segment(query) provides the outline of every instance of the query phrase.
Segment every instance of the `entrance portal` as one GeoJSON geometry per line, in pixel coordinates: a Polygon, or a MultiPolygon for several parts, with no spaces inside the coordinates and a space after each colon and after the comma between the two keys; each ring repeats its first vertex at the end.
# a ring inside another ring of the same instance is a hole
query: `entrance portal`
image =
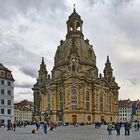
{"type": "Polygon", "coordinates": [[[101,116],[101,123],[104,123],[104,116],[101,116]]]}
{"type": "Polygon", "coordinates": [[[72,122],[73,124],[77,123],[77,115],[72,115],[72,122]]]}

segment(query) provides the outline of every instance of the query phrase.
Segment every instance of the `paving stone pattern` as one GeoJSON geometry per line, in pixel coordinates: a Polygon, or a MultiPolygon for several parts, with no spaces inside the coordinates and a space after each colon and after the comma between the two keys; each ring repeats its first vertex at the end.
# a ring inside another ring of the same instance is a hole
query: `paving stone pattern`
{"type": "Polygon", "coordinates": [[[76,127],[70,126],[62,126],[56,129],[52,132],[53,131],[48,131],[47,135],[46,133],[45,135],[42,129],[40,129],[33,134],[31,132],[34,127],[35,129],[35,126],[27,126],[24,128],[17,128],[15,132],[13,131],[8,131],[4,128],[0,128],[0,140],[140,140],[140,131],[136,131],[132,129],[129,136],[125,136],[124,134],[124,130],[122,127],[121,131],[121,135],[120,136],[116,136],[116,131],[113,131],[112,135],[110,136],[107,135],[106,126],[102,126],[101,128],[97,129],[95,129],[93,125],[89,125],[91,126],[80,126],[76,127]]]}

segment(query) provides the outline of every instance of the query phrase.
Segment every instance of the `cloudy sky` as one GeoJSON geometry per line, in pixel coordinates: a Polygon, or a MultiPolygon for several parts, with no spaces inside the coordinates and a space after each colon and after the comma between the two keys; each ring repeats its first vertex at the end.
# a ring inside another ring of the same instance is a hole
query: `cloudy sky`
{"type": "Polygon", "coordinates": [[[44,57],[48,72],[50,73],[54,63],[53,61],[56,49],[61,39],[65,40],[66,30],[66,22],[73,9],[73,4],[76,3],[76,10],[81,16],[84,22],[83,27],[84,37],[89,39],[94,48],[95,53],[97,57],[97,66],[99,69],[99,73],[103,73],[104,65],[106,61],[106,56],[109,55],[112,64],[114,75],[121,88],[120,90],[119,99],[125,99],[129,98],[133,100],[140,99],[140,0],[0,0],[0,63],[2,63],[11,70],[15,80],[15,102],[19,101],[23,99],[33,100],[33,93],[31,89],[36,81],[38,71],[42,56],[44,57]]]}

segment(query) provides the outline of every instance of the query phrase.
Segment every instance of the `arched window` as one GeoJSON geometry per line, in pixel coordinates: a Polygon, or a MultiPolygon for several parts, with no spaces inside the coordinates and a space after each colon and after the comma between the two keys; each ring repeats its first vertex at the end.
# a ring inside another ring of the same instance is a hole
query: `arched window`
{"type": "Polygon", "coordinates": [[[48,96],[48,108],[49,112],[51,107],[50,106],[50,100],[51,98],[49,93],[47,94],[48,96]]]}
{"type": "Polygon", "coordinates": [[[72,110],[76,110],[77,108],[77,91],[74,89],[72,89],[71,92],[71,106],[72,110]]]}
{"type": "Polygon", "coordinates": [[[111,113],[112,108],[111,107],[111,98],[112,98],[110,94],[109,99],[109,109],[111,113]]]}
{"type": "Polygon", "coordinates": [[[76,30],[79,31],[81,30],[80,23],[78,21],[76,24],[76,30]]]}
{"type": "Polygon", "coordinates": [[[73,31],[73,27],[70,27],[70,31],[73,31]]]}
{"type": "Polygon", "coordinates": [[[87,120],[90,121],[91,121],[91,116],[87,116],[87,120]]]}
{"type": "Polygon", "coordinates": [[[86,101],[89,101],[89,92],[87,90],[86,95],[86,101]]]}
{"type": "Polygon", "coordinates": [[[86,93],[86,110],[90,110],[90,96],[88,90],[86,93]]]}
{"type": "Polygon", "coordinates": [[[77,31],[80,31],[80,27],[79,28],[78,26],[77,31]]]}
{"type": "Polygon", "coordinates": [[[61,91],[60,94],[60,110],[63,110],[63,96],[61,91]]]}
{"type": "Polygon", "coordinates": [[[69,31],[73,31],[74,30],[74,26],[73,23],[70,23],[69,26],[69,31]]]}
{"type": "Polygon", "coordinates": [[[100,94],[100,111],[103,112],[103,94],[100,94]]]}

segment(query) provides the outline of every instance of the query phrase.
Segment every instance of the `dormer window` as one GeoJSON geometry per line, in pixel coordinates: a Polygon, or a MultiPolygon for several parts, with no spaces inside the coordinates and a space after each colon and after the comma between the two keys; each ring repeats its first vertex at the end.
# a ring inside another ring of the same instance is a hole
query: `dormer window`
{"type": "Polygon", "coordinates": [[[7,77],[10,78],[11,78],[11,74],[9,73],[7,73],[7,77]]]}
{"type": "Polygon", "coordinates": [[[0,70],[2,71],[0,71],[0,76],[5,77],[5,71],[0,70]]]}

